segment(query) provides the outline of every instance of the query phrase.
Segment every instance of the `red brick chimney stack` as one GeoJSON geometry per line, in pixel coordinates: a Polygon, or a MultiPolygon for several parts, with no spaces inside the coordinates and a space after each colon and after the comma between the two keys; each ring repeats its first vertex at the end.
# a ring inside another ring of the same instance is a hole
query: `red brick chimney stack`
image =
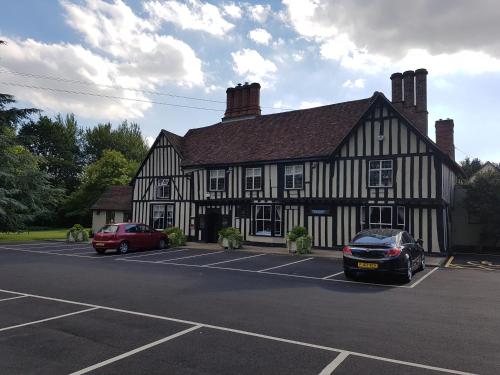
{"type": "Polygon", "coordinates": [[[261,114],[260,101],[260,89],[261,87],[259,83],[248,84],[247,82],[243,85],[239,84],[235,87],[226,89],[227,98],[225,114],[223,120],[226,120],[240,117],[257,116],[261,114]]]}
{"type": "Polygon", "coordinates": [[[426,135],[428,134],[428,122],[427,99],[427,75],[428,73],[426,69],[417,69],[415,72],[416,111],[418,121],[417,125],[422,133],[426,135]]]}
{"type": "Polygon", "coordinates": [[[404,106],[408,108],[414,106],[415,104],[415,98],[414,89],[415,91],[414,82],[414,78],[415,74],[414,71],[408,70],[410,71],[406,71],[403,73],[404,89],[404,106]]]}
{"type": "Polygon", "coordinates": [[[422,134],[428,135],[428,123],[427,100],[427,70],[423,69],[418,69],[415,71],[409,70],[402,73],[394,73],[390,76],[392,84],[392,103],[400,110],[409,117],[422,134]]]}
{"type": "Polygon", "coordinates": [[[436,134],[436,143],[440,149],[444,152],[449,155],[452,160],[455,160],[454,134],[454,122],[452,119],[448,119],[444,120],[440,119],[435,122],[436,134]]]}
{"type": "Polygon", "coordinates": [[[402,73],[393,73],[390,78],[392,83],[392,102],[395,103],[402,103],[403,101],[403,91],[402,93],[403,87],[403,80],[402,82],[403,77],[402,73]]]}

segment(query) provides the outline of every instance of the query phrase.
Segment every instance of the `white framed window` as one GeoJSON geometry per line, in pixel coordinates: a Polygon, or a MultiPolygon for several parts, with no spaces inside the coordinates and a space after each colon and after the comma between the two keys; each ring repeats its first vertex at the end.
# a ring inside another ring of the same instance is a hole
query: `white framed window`
{"type": "Polygon", "coordinates": [[[217,169],[215,170],[210,170],[209,189],[211,191],[224,191],[225,189],[225,174],[226,174],[224,169],[217,169]]]}
{"type": "Polygon", "coordinates": [[[246,168],[245,175],[245,186],[246,190],[261,190],[262,186],[262,168],[258,167],[256,168],[246,168]]]}
{"type": "Polygon", "coordinates": [[[275,211],[274,226],[274,236],[280,236],[282,235],[281,231],[282,225],[282,206],[278,205],[277,205],[275,206],[274,207],[275,211]]]}
{"type": "Polygon", "coordinates": [[[258,236],[282,236],[282,205],[268,205],[256,205],[254,213],[254,234],[258,236]]]}
{"type": "Polygon", "coordinates": [[[303,164],[297,165],[289,165],[285,166],[285,189],[303,189],[304,180],[303,175],[303,164]]]}
{"type": "Polygon", "coordinates": [[[262,236],[272,236],[272,205],[255,205],[255,235],[262,236]]]}
{"type": "Polygon", "coordinates": [[[370,160],[369,163],[369,187],[392,187],[393,179],[393,160],[370,160]]]}
{"type": "Polygon", "coordinates": [[[392,228],[392,206],[369,206],[369,228],[392,228]]]}
{"type": "Polygon", "coordinates": [[[170,198],[170,179],[168,178],[159,178],[157,181],[156,198],[161,199],[170,198]]]}
{"type": "Polygon", "coordinates": [[[360,209],[360,221],[361,227],[363,230],[366,226],[366,206],[361,206],[360,209]]]}
{"type": "Polygon", "coordinates": [[[164,205],[166,204],[155,204],[151,206],[152,212],[152,227],[155,229],[163,229],[175,226],[174,225],[174,205],[170,204],[164,205]]]}
{"type": "Polygon", "coordinates": [[[400,226],[404,227],[405,225],[405,207],[403,206],[397,206],[397,225],[400,226]]]}

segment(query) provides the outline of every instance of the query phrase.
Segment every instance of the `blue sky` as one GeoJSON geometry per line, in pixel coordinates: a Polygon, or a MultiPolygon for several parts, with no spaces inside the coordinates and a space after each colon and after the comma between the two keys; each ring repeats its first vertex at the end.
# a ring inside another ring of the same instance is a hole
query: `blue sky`
{"type": "Polygon", "coordinates": [[[434,120],[452,117],[455,121],[455,139],[457,160],[469,156],[500,162],[500,149],[494,139],[500,137],[500,124],[496,113],[500,97],[500,25],[500,7],[491,0],[476,1],[458,0],[395,2],[387,0],[357,1],[289,0],[279,1],[231,1],[89,0],[25,1],[3,3],[0,27],[0,38],[9,44],[0,48],[0,91],[14,94],[23,105],[36,106],[49,114],[74,112],[81,126],[92,126],[100,122],[118,123],[125,119],[139,123],[146,137],[154,138],[161,128],[183,135],[188,129],[214,124],[224,115],[225,88],[240,82],[260,82],[263,113],[272,113],[287,108],[295,109],[368,97],[375,91],[382,91],[390,98],[390,76],[393,72],[424,67],[428,69],[429,136],[434,137],[434,120]],[[155,102],[213,109],[205,110],[150,103],[155,102]],[[192,100],[169,96],[164,94],[192,97],[205,100],[192,100]]]}

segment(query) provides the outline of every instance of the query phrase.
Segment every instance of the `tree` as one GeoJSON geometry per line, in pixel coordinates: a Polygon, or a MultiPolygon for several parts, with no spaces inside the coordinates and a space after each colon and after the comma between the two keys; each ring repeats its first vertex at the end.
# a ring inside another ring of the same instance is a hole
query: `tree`
{"type": "Polygon", "coordinates": [[[486,172],[478,175],[470,185],[467,185],[467,192],[466,201],[468,212],[478,215],[481,226],[482,238],[482,243],[488,246],[496,246],[500,238],[500,172],[486,172]]]}
{"type": "Polygon", "coordinates": [[[460,164],[465,173],[466,177],[467,180],[471,178],[474,174],[480,170],[483,164],[480,159],[476,158],[475,158],[471,160],[468,156],[467,158],[461,161],[460,164]]]}
{"type": "Polygon", "coordinates": [[[31,114],[36,113],[37,109],[19,109],[11,106],[15,101],[11,95],[0,94],[0,225],[0,231],[12,231],[24,228],[28,224],[41,217],[49,217],[60,197],[61,191],[52,186],[46,173],[39,168],[39,158],[33,155],[25,148],[18,144],[15,133],[18,126],[28,119],[31,114]]]}
{"type": "Polygon", "coordinates": [[[69,193],[73,192],[79,184],[79,177],[83,168],[83,151],[81,147],[83,132],[78,126],[75,117],[71,114],[63,118],[60,114],[53,120],[46,116],[40,116],[37,121],[31,121],[22,125],[18,134],[18,138],[22,144],[34,154],[42,158],[40,164],[41,168],[49,174],[56,185],[65,189],[69,193]]]}
{"type": "Polygon", "coordinates": [[[95,162],[86,167],[84,173],[80,187],[69,197],[64,206],[64,213],[66,217],[80,223],[86,224],[90,223],[90,208],[96,201],[104,191],[108,187],[112,185],[123,185],[128,184],[138,168],[138,162],[127,160],[123,154],[114,150],[104,150],[101,158],[95,162]]]}
{"type": "Polygon", "coordinates": [[[139,126],[135,123],[129,123],[125,121],[116,129],[112,129],[111,123],[101,124],[93,128],[86,129],[85,134],[85,152],[89,163],[96,162],[103,154],[104,150],[110,149],[118,151],[124,155],[129,160],[142,161],[148,152],[148,146],[143,137],[139,126]]]}

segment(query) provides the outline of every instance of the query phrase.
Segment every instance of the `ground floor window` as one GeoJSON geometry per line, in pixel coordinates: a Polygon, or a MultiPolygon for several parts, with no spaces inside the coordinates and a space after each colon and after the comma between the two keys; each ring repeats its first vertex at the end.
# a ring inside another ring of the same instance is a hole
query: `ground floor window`
{"type": "Polygon", "coordinates": [[[106,212],[106,224],[114,223],[115,221],[115,211],[111,211],[109,210],[107,211],[106,212]]]}
{"type": "Polygon", "coordinates": [[[174,204],[153,204],[152,207],[152,225],[154,229],[163,229],[175,226],[174,225],[174,204]]]}
{"type": "Polygon", "coordinates": [[[258,236],[282,236],[282,205],[270,205],[254,205],[254,234],[258,236]]]}
{"type": "Polygon", "coordinates": [[[370,228],[396,228],[405,229],[405,206],[368,206],[368,211],[366,207],[362,205],[360,215],[361,226],[363,229],[370,228]],[[396,217],[393,220],[393,207],[395,210],[396,217]]]}

